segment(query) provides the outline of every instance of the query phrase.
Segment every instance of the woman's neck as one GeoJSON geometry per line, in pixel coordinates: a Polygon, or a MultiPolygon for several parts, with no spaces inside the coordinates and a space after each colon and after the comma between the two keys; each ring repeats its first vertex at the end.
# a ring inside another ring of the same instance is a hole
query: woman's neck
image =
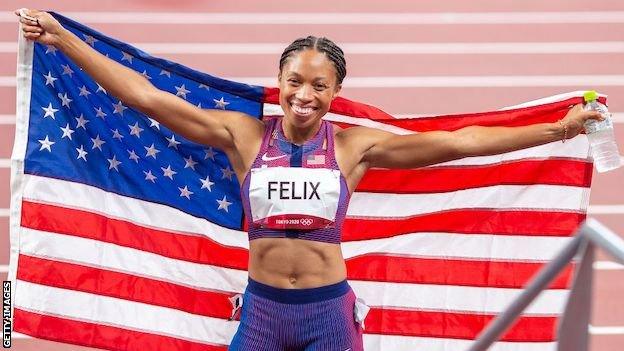
{"type": "Polygon", "coordinates": [[[293,144],[300,145],[313,138],[318,132],[322,123],[320,119],[317,124],[311,127],[307,128],[297,128],[291,124],[287,123],[283,118],[281,124],[283,133],[287,140],[293,144]]]}

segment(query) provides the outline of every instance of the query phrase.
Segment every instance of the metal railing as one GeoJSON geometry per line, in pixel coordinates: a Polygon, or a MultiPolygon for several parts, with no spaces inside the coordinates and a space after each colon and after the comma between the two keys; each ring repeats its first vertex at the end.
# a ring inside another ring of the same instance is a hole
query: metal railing
{"type": "Polygon", "coordinates": [[[584,222],[573,238],[557,255],[553,260],[540,270],[523,291],[497,318],[492,321],[471,346],[467,351],[481,351],[486,350],[503,335],[515,321],[526,307],[556,278],[574,258],[578,253],[580,260],[576,268],[574,280],[564,312],[559,322],[557,351],[587,351],[589,339],[588,331],[591,308],[591,295],[593,276],[594,251],[596,246],[604,250],[624,265],[624,241],[606,227],[597,221],[591,218],[584,222]]]}

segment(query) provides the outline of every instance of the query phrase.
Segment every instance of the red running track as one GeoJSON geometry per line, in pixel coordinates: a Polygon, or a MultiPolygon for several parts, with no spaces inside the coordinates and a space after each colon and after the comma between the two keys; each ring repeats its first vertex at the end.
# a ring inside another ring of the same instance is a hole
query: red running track
{"type": "MultiPolygon", "coordinates": [[[[610,95],[610,109],[614,112],[624,112],[624,79],[606,86],[592,80],[591,76],[615,77],[624,75],[624,20],[614,23],[470,24],[317,24],[125,24],[95,23],[90,25],[109,35],[128,42],[150,44],[158,55],[219,76],[228,77],[276,77],[279,46],[285,46],[295,37],[309,34],[326,35],[341,44],[392,43],[432,44],[449,43],[479,44],[494,43],[567,43],[596,41],[613,42],[621,48],[615,52],[586,50],[582,53],[411,54],[378,54],[346,52],[350,77],[450,77],[447,81],[452,85],[453,77],[476,76],[486,81],[493,76],[525,77],[530,76],[590,76],[586,81],[547,86],[465,87],[442,86],[433,88],[345,87],[343,96],[367,102],[395,114],[422,114],[467,112],[493,109],[567,91],[594,88],[610,95]],[[211,54],[173,53],[157,43],[266,43],[277,44],[277,50],[259,54],[211,54]]],[[[249,0],[200,2],[188,0],[175,1],[175,7],[165,0],[128,2],[119,0],[73,2],[65,0],[51,1],[30,1],[29,6],[65,13],[69,11],[101,11],[211,13],[245,12],[302,13],[325,12],[350,13],[425,13],[434,14],[448,12],[470,14],[488,12],[550,12],[555,19],[557,12],[624,11],[624,3],[604,0],[591,2],[576,0],[527,1],[519,2],[489,0],[472,2],[452,1],[331,1],[295,2],[283,0],[267,2],[249,0]]],[[[624,292],[624,270],[596,270],[592,324],[599,327],[624,326],[624,303],[620,297],[624,292]]],[[[624,189],[619,185],[624,177],[624,168],[607,174],[594,174],[591,202],[592,208],[600,210],[594,217],[624,236],[624,189]]],[[[12,10],[25,5],[21,1],[5,0],[0,9],[0,34],[0,76],[10,77],[15,74],[16,53],[9,48],[15,42],[17,25],[9,20],[12,10]]],[[[0,86],[0,160],[10,158],[15,126],[10,122],[15,110],[15,86],[0,86]]],[[[89,350],[85,348],[33,339],[14,339],[13,348],[17,350],[89,350]]],[[[624,340],[623,331],[613,335],[593,334],[591,341],[591,351],[619,351],[624,340]]],[[[0,264],[8,265],[8,216],[0,216],[0,264]]],[[[0,164],[0,210],[9,208],[9,168],[0,164]]],[[[617,123],[616,127],[618,143],[624,148],[624,123],[617,123]]],[[[600,252],[597,260],[607,261],[611,258],[600,252]]]]}

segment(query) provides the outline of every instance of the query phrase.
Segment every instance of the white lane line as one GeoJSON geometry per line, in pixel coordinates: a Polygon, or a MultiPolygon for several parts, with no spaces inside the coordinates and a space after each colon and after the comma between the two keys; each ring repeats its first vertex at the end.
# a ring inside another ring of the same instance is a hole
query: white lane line
{"type": "Polygon", "coordinates": [[[597,326],[589,325],[589,333],[593,335],[620,335],[624,334],[624,326],[597,326]]]}
{"type": "MultiPolygon", "coordinates": [[[[164,24],[259,24],[263,25],[282,24],[313,24],[366,25],[377,24],[400,25],[407,24],[422,25],[483,24],[560,24],[583,23],[608,23],[619,24],[624,23],[624,11],[596,11],[556,12],[482,12],[478,13],[456,12],[421,13],[415,12],[396,12],[374,13],[370,12],[348,13],[327,12],[319,13],[286,12],[282,13],[264,12],[251,13],[239,12],[226,12],[216,13],[198,12],[194,13],[186,12],[175,13],[169,12],[164,13],[144,12],[64,12],[63,14],[78,21],[88,23],[164,24]]],[[[16,16],[9,12],[1,12],[0,17],[0,22],[11,23],[17,23],[16,16]]]]}
{"type": "MultiPolygon", "coordinates": [[[[392,76],[370,77],[353,77],[345,79],[344,86],[350,88],[450,88],[461,87],[465,88],[472,87],[575,87],[582,86],[586,87],[619,86],[624,86],[624,75],[611,74],[613,75],[547,75],[525,76],[392,76]]],[[[244,83],[265,86],[274,86],[276,77],[225,77],[223,78],[244,83]]],[[[15,76],[0,76],[0,86],[7,87],[12,87],[16,86],[15,76]]]]}
{"type": "Polygon", "coordinates": [[[624,214],[624,205],[590,205],[587,210],[588,215],[592,215],[613,214],[624,214]]]}
{"type": "Polygon", "coordinates": [[[4,115],[0,114],[0,125],[14,125],[16,121],[16,119],[15,115],[10,115],[8,114],[4,115]]]}
{"type": "Polygon", "coordinates": [[[610,261],[597,261],[593,263],[593,268],[596,270],[624,270],[624,265],[621,264],[616,262],[610,261]]]}
{"type": "MultiPolygon", "coordinates": [[[[593,54],[608,53],[624,53],[624,42],[620,41],[606,42],[502,42],[480,43],[459,42],[455,43],[340,43],[341,48],[350,55],[361,54],[452,54],[560,54],[583,53],[593,54]]],[[[284,48],[286,43],[177,43],[133,43],[133,45],[153,54],[276,54],[280,54],[284,48]]],[[[17,42],[0,42],[0,53],[15,53],[17,49],[17,42]]]]}

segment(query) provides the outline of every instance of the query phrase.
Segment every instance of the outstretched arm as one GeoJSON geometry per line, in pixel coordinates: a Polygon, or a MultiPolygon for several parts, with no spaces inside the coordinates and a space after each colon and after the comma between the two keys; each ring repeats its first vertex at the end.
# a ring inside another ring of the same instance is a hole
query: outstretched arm
{"type": "Polygon", "coordinates": [[[374,167],[387,168],[416,168],[471,156],[483,156],[503,153],[548,143],[573,137],[580,133],[586,120],[591,119],[602,119],[599,113],[592,111],[584,111],[581,105],[575,105],[560,122],[551,123],[543,123],[519,127],[490,127],[470,126],[452,132],[440,131],[435,131],[401,136],[378,130],[367,129],[354,130],[354,134],[361,134],[358,144],[362,151],[360,163],[366,168],[374,167]]]}
{"type": "MultiPolygon", "coordinates": [[[[239,152],[238,147],[250,144],[249,140],[260,134],[263,128],[262,123],[242,113],[226,111],[203,110],[168,92],[157,89],[143,76],[99,53],[66,29],[48,13],[30,9],[27,14],[39,21],[33,21],[24,17],[20,18],[25,37],[43,44],[52,45],[58,48],[86,72],[105,89],[124,103],[148,115],[177,133],[190,140],[203,144],[217,147],[227,152],[239,152]]],[[[19,16],[19,10],[15,12],[19,16]]]]}

